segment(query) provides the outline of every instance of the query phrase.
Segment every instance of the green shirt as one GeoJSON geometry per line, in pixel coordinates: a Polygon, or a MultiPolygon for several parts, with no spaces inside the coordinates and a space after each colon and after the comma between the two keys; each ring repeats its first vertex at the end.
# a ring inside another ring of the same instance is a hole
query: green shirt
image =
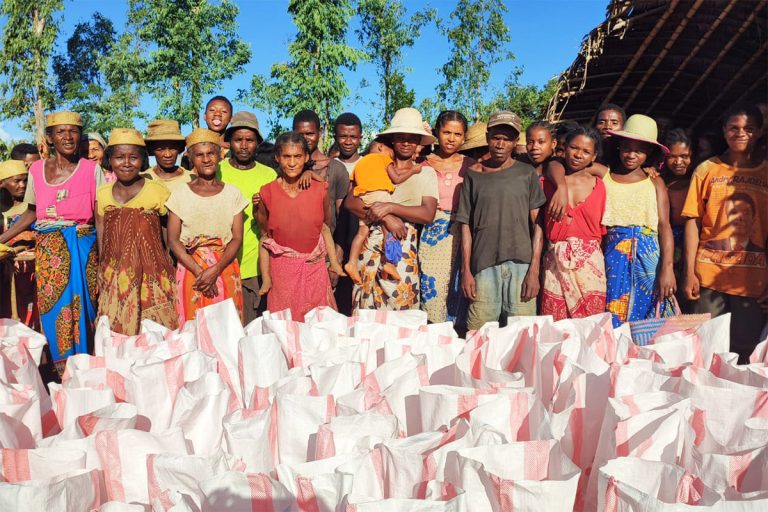
{"type": "Polygon", "coordinates": [[[222,182],[236,186],[248,201],[248,205],[244,211],[244,228],[243,243],[238,255],[242,279],[248,279],[259,275],[258,259],[259,255],[259,236],[260,230],[254,212],[252,197],[260,191],[261,187],[275,180],[277,175],[273,169],[259,163],[255,163],[255,167],[245,170],[241,170],[234,167],[229,163],[229,159],[220,161],[217,176],[222,182]]]}

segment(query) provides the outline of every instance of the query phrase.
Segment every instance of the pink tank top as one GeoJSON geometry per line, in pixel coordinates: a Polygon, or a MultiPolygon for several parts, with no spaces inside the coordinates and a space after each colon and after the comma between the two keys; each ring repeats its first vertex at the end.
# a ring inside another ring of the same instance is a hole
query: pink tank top
{"type": "Polygon", "coordinates": [[[49,185],[46,181],[44,175],[44,160],[38,160],[30,168],[34,187],[37,221],[48,220],[70,221],[79,224],[94,224],[94,206],[96,194],[96,163],[86,159],[80,159],[73,173],[64,182],[54,185],[49,185]]]}

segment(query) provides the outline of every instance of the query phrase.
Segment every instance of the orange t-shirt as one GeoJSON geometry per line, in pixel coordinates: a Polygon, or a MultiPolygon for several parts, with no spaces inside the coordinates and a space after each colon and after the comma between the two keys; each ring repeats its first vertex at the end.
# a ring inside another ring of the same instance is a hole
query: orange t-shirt
{"type": "Polygon", "coordinates": [[[355,184],[353,191],[353,196],[358,197],[368,192],[381,191],[385,191],[392,193],[395,188],[387,173],[387,168],[394,162],[388,155],[380,153],[372,153],[361,158],[355,166],[350,178],[355,184]]]}
{"type": "Polygon", "coordinates": [[[682,213],[684,217],[701,219],[700,241],[696,257],[696,270],[700,277],[702,286],[724,293],[755,298],[760,296],[768,285],[768,267],[766,263],[766,250],[768,235],[768,162],[764,162],[756,167],[736,169],[715,157],[700,164],[695,170],[682,213]]]}

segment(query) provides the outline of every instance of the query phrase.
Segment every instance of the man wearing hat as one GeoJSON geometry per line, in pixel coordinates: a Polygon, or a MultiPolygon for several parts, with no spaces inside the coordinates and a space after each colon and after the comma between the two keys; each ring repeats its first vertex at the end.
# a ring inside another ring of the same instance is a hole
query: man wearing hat
{"type": "Polygon", "coordinates": [[[172,192],[180,186],[185,185],[191,181],[194,176],[189,170],[177,165],[178,156],[185,150],[185,138],[181,133],[179,124],[176,120],[157,119],[150,122],[145,139],[149,153],[155,157],[156,165],[141,174],[145,178],[161,182],[172,192]]]}
{"type": "Polygon", "coordinates": [[[273,169],[256,161],[257,149],[263,141],[256,116],[252,112],[236,112],[224,134],[224,140],[230,144],[229,158],[222,160],[219,164],[218,177],[223,182],[237,187],[245,198],[250,200],[244,211],[244,226],[243,243],[238,254],[243,288],[244,322],[248,323],[257,317],[260,300],[259,290],[260,286],[258,259],[259,255],[259,227],[255,219],[253,210],[260,202],[259,191],[261,187],[275,180],[277,175],[273,169]]]}
{"type": "Polygon", "coordinates": [[[490,157],[475,168],[475,172],[468,172],[462,188],[456,221],[462,224],[462,290],[471,302],[468,313],[468,330],[478,329],[487,322],[498,321],[504,322],[507,316],[536,315],[536,299],[539,289],[539,268],[543,243],[543,233],[537,221],[539,208],[545,204],[545,198],[534,168],[514,159],[513,151],[521,131],[521,122],[516,114],[506,111],[493,113],[488,123],[487,139],[490,157]]]}

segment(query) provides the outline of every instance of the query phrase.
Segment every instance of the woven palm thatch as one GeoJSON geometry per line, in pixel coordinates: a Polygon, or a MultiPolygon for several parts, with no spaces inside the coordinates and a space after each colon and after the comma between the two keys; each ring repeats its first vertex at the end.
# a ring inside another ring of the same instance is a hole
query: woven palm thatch
{"type": "Polygon", "coordinates": [[[570,67],[560,76],[557,91],[549,105],[547,116],[550,120],[573,120],[579,122],[591,122],[599,105],[607,102],[619,104],[630,114],[638,113],[667,118],[673,125],[692,128],[715,126],[722,111],[734,103],[749,102],[758,103],[768,101],[768,0],[610,0],[605,20],[585,37],[579,54],[570,67]]]}

